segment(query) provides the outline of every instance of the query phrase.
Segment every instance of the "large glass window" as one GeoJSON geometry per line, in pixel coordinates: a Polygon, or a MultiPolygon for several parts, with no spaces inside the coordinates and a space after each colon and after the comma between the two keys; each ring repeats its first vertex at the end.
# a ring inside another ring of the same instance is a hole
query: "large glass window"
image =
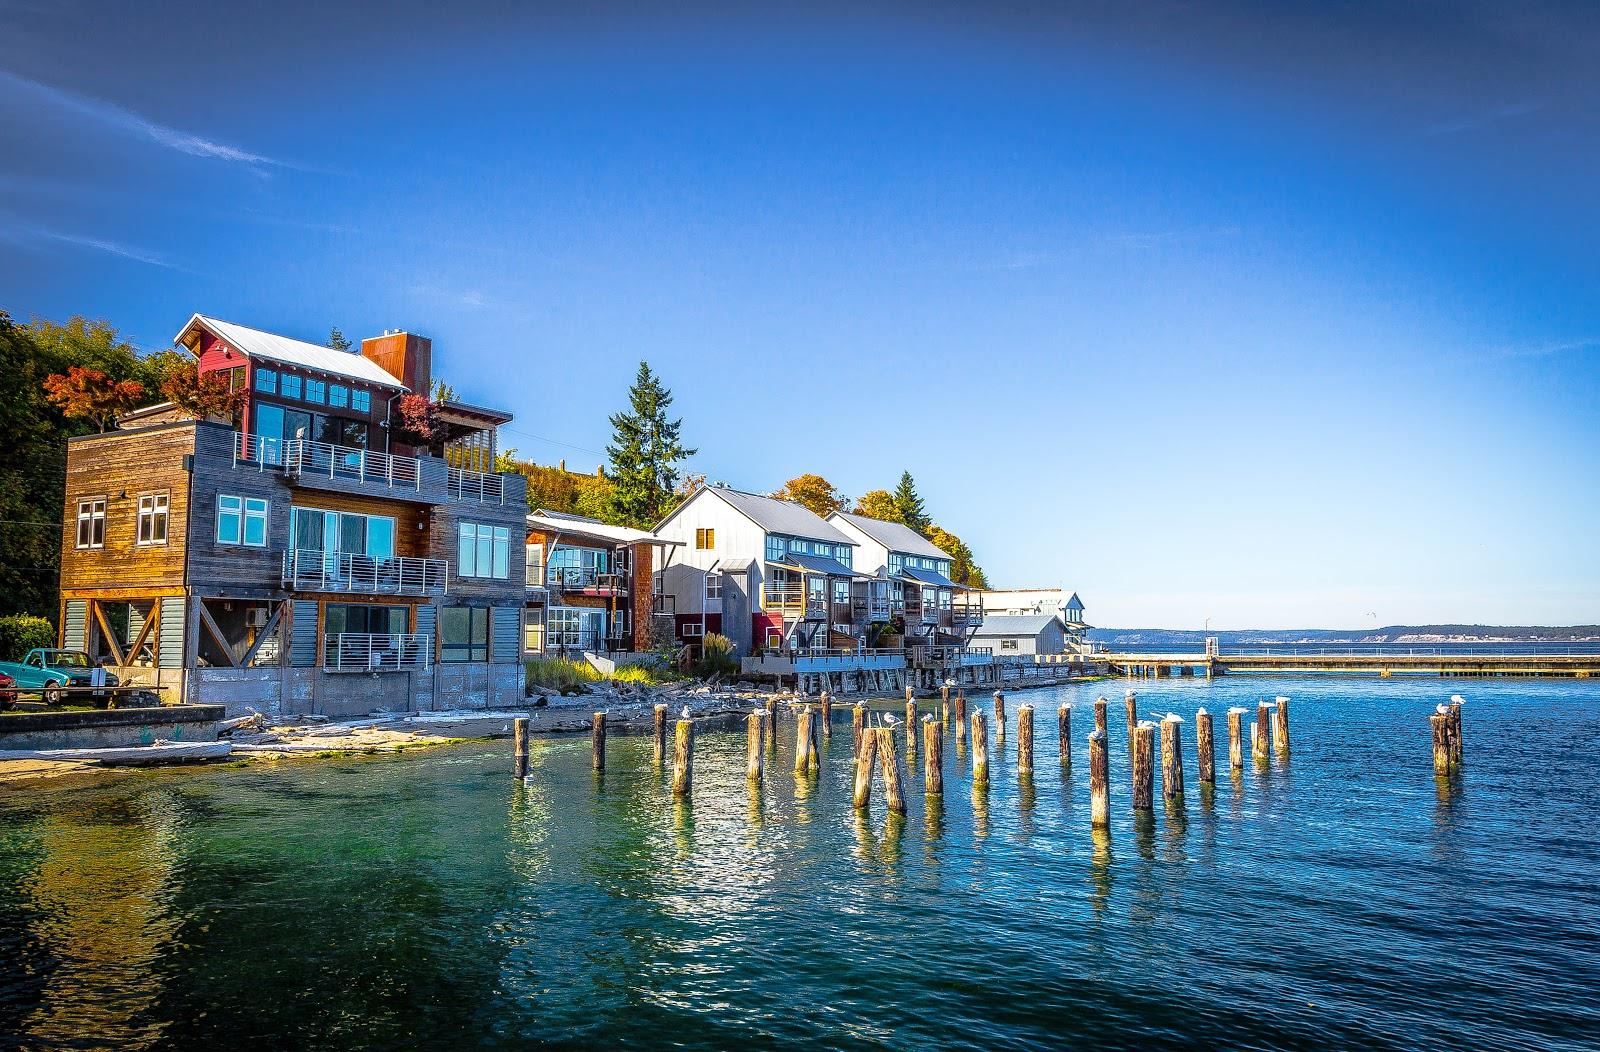
{"type": "Polygon", "coordinates": [[[254,372],[254,382],[256,391],[266,393],[276,393],[278,376],[277,370],[257,367],[254,372]]]}
{"type": "Polygon", "coordinates": [[[76,534],[76,547],[80,549],[102,548],[104,544],[104,533],[106,502],[103,497],[79,502],[77,507],[76,534]]]}
{"type": "Polygon", "coordinates": [[[351,604],[329,604],[325,609],[324,630],[329,636],[341,633],[385,634],[402,634],[408,631],[409,612],[406,607],[351,604]]]}
{"type": "Polygon", "coordinates": [[[351,393],[350,405],[353,410],[364,413],[370,412],[370,392],[360,389],[354,389],[351,393]]]}
{"type": "Polygon", "coordinates": [[[167,540],[169,499],[166,493],[142,494],[138,499],[137,545],[152,545],[165,544],[167,540]]]}
{"type": "Polygon", "coordinates": [[[832,578],[833,592],[833,602],[837,604],[848,604],[850,600],[850,582],[843,578],[832,578]]]}
{"type": "Polygon", "coordinates": [[[243,498],[234,495],[218,494],[216,538],[219,543],[262,547],[266,545],[267,527],[270,504],[268,500],[261,498],[243,498]]]}
{"type": "Polygon", "coordinates": [[[567,607],[551,607],[547,616],[546,648],[581,649],[600,649],[606,625],[606,612],[602,610],[567,607]]]}
{"type": "Polygon", "coordinates": [[[489,657],[489,627],[490,611],[486,608],[448,607],[439,610],[440,661],[449,663],[487,661],[489,657]]]}
{"type": "Polygon", "coordinates": [[[298,399],[302,397],[302,381],[301,376],[285,373],[281,375],[280,388],[280,393],[283,397],[298,399]]]}
{"type": "Polygon", "coordinates": [[[509,575],[509,527],[463,522],[459,526],[457,576],[506,579],[509,575]]]}
{"type": "Polygon", "coordinates": [[[769,534],[766,539],[766,560],[772,562],[782,562],[785,555],[785,542],[783,537],[769,534]]]}
{"type": "Polygon", "coordinates": [[[897,574],[901,572],[903,568],[903,558],[899,553],[889,552],[887,560],[888,573],[897,574]]]}
{"type": "Polygon", "coordinates": [[[324,381],[311,379],[305,380],[305,401],[315,404],[324,404],[326,395],[326,385],[324,381]]]}
{"type": "Polygon", "coordinates": [[[332,407],[347,407],[349,400],[349,388],[343,385],[333,384],[328,387],[328,404],[332,407]]]}
{"type": "Polygon", "coordinates": [[[834,549],[834,557],[843,565],[847,567],[852,567],[853,551],[853,547],[849,545],[837,545],[834,549]]]}
{"type": "Polygon", "coordinates": [[[313,508],[293,507],[291,511],[290,528],[291,543],[297,550],[366,555],[378,559],[389,559],[395,555],[396,520],[392,517],[326,511],[313,508]]]}

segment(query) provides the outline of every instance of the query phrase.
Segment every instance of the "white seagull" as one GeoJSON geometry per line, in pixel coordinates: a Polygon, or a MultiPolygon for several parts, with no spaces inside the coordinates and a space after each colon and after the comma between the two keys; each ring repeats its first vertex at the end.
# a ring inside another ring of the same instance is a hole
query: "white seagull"
{"type": "Polygon", "coordinates": [[[1456,695],[1452,695],[1451,702],[1458,705],[1466,703],[1466,699],[1458,694],[1456,695]]]}
{"type": "Polygon", "coordinates": [[[681,712],[681,718],[687,720],[691,718],[691,711],[689,705],[683,705],[681,712]]]}
{"type": "Polygon", "coordinates": [[[892,727],[896,726],[900,721],[898,717],[891,713],[887,714],[884,714],[882,718],[885,725],[892,727]]]}

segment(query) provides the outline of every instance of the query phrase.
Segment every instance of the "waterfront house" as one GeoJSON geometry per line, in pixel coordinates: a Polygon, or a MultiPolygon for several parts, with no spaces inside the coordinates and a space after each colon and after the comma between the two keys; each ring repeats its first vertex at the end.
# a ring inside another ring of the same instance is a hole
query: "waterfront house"
{"type": "Polygon", "coordinates": [[[979,592],[951,580],[952,557],[909,526],[838,511],[827,519],[857,545],[857,566],[872,571],[870,609],[873,620],[889,623],[904,637],[904,646],[963,646],[984,616],[979,592]]]}
{"type": "MultiPolygon", "coordinates": [[[[611,525],[584,516],[539,509],[527,516],[526,565],[527,600],[526,639],[529,652],[580,655],[591,653],[610,656],[648,651],[653,647],[653,618],[670,612],[668,601],[653,592],[659,551],[679,544],[646,531],[611,525]]],[[[670,627],[660,634],[670,639],[670,627]]]]}
{"type": "Polygon", "coordinates": [[[406,433],[392,409],[407,394],[427,395],[432,385],[430,340],[400,331],[363,341],[359,353],[343,352],[195,314],[174,340],[196,358],[201,375],[222,376],[247,394],[233,421],[192,420],[168,407],[128,415],[123,429],[68,442],[61,586],[61,644],[111,661],[122,681],[159,685],[164,701],[216,702],[237,710],[345,714],[497,704],[523,697],[522,653],[527,502],[523,476],[494,472],[496,430],[510,415],[454,401],[433,404],[428,435],[406,433]]]}
{"type": "Polygon", "coordinates": [[[1022,615],[1049,614],[1061,621],[1066,647],[1073,652],[1081,652],[1086,648],[1085,637],[1090,626],[1084,621],[1085,606],[1076,593],[1057,588],[986,590],[978,596],[987,615],[1022,615]]]}
{"type": "Polygon", "coordinates": [[[972,642],[976,646],[990,649],[995,659],[1002,661],[1009,658],[1027,658],[1059,655],[1066,652],[1066,634],[1062,621],[1052,614],[1000,614],[988,613],[974,632],[972,642]]]}

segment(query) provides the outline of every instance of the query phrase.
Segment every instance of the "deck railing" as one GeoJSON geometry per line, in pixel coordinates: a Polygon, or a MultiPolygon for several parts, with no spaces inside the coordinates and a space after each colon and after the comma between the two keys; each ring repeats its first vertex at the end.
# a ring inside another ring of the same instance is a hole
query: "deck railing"
{"type": "Polygon", "coordinates": [[[801,618],[807,620],[824,620],[827,616],[828,603],[823,597],[813,597],[802,588],[773,589],[764,587],[762,592],[761,607],[763,611],[781,613],[787,616],[801,618]]]}
{"type": "Polygon", "coordinates": [[[473,500],[487,504],[505,504],[504,481],[500,474],[487,473],[451,467],[447,474],[447,485],[449,496],[456,500],[473,500]]]}
{"type": "Polygon", "coordinates": [[[354,633],[333,633],[324,638],[323,665],[326,670],[336,672],[425,671],[431,667],[432,637],[426,634],[404,633],[394,634],[354,633]]]}
{"type": "Polygon", "coordinates": [[[548,568],[546,578],[549,587],[565,591],[604,590],[620,593],[626,589],[626,579],[624,575],[591,567],[553,566],[548,568]]]}
{"type": "Polygon", "coordinates": [[[283,466],[282,450],[283,440],[256,435],[234,432],[232,454],[235,468],[243,463],[258,470],[279,469],[283,466]]]}
{"type": "Polygon", "coordinates": [[[310,476],[378,484],[393,488],[421,490],[421,468],[418,458],[400,456],[364,449],[298,439],[283,441],[283,465],[288,473],[305,477],[310,476]]]}
{"type": "Polygon", "coordinates": [[[282,580],[285,587],[297,591],[422,596],[445,593],[448,587],[448,568],[445,560],[408,557],[377,558],[358,554],[294,548],[284,553],[282,580]]]}

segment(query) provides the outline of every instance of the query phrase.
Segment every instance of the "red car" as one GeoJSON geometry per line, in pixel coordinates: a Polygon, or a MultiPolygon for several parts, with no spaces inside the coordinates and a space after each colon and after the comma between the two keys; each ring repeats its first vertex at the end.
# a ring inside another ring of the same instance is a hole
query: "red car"
{"type": "Polygon", "coordinates": [[[17,693],[15,689],[15,679],[8,674],[0,672],[0,712],[15,705],[17,698],[17,693]]]}

